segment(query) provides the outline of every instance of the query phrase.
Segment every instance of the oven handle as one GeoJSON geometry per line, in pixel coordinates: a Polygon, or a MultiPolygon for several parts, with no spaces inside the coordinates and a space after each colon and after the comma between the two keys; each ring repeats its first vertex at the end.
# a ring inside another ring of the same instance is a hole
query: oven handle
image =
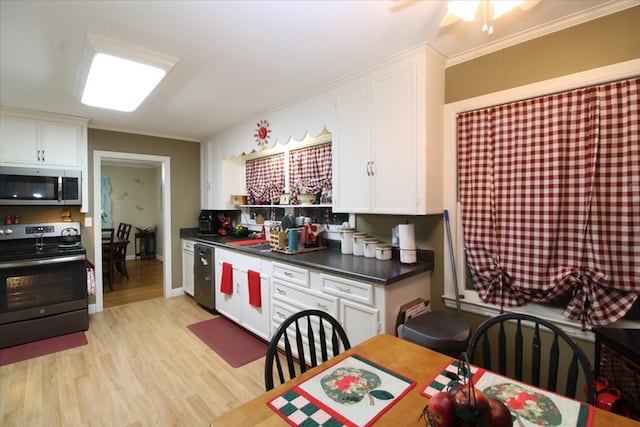
{"type": "Polygon", "coordinates": [[[25,260],[4,262],[0,263],[0,267],[5,268],[16,268],[36,266],[69,262],[78,261],[83,261],[86,259],[85,255],[73,255],[69,256],[41,259],[25,260]]]}

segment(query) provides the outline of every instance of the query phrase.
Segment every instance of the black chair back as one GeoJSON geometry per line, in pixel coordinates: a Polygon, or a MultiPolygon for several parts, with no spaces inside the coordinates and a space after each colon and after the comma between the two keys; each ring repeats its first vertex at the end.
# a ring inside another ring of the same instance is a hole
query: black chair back
{"type": "Polygon", "coordinates": [[[265,387],[268,392],[274,387],[274,366],[276,370],[278,379],[281,384],[314,367],[351,348],[348,338],[343,328],[334,317],[323,311],[310,309],[301,311],[292,315],[283,322],[274,334],[267,349],[265,364],[265,387]],[[284,364],[286,364],[289,378],[285,378],[284,364]]]}
{"type": "Polygon", "coordinates": [[[515,313],[505,313],[489,319],[482,323],[473,334],[467,347],[467,354],[471,363],[523,382],[579,400],[592,404],[595,402],[595,386],[593,369],[586,355],[573,339],[553,323],[530,315],[515,313]],[[587,389],[586,397],[582,399],[582,391],[576,392],[580,370],[587,389]],[[550,332],[549,340],[545,340],[540,330],[550,332]],[[525,360],[530,366],[530,372],[525,373],[525,360]],[[511,327],[505,327],[505,323],[512,323],[513,331],[508,331],[511,327]],[[497,356],[497,366],[493,363],[492,356],[497,356]],[[565,384],[564,392],[557,390],[565,384]],[[480,346],[481,354],[475,354],[480,346]],[[529,327],[533,331],[526,331],[529,327]]]}

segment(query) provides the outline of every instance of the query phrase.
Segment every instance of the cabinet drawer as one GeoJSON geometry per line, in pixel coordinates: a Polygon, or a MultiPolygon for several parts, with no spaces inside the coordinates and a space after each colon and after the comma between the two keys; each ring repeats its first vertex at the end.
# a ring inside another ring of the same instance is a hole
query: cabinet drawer
{"type": "Polygon", "coordinates": [[[309,288],[309,274],[307,269],[297,267],[290,265],[273,262],[273,273],[272,277],[280,279],[289,283],[304,287],[309,288]]]}
{"type": "Polygon", "coordinates": [[[182,247],[184,251],[187,251],[193,253],[194,249],[194,242],[189,240],[182,240],[182,247]]]}
{"type": "Polygon", "coordinates": [[[355,281],[321,273],[320,275],[321,287],[324,292],[343,298],[369,305],[374,305],[374,290],[373,285],[367,283],[355,281]]]}
{"type": "Polygon", "coordinates": [[[272,295],[273,299],[279,300],[296,305],[302,305],[310,308],[322,310],[328,312],[333,316],[337,318],[338,312],[338,299],[334,297],[310,290],[302,289],[287,284],[277,279],[273,279],[273,291],[272,295]]]}

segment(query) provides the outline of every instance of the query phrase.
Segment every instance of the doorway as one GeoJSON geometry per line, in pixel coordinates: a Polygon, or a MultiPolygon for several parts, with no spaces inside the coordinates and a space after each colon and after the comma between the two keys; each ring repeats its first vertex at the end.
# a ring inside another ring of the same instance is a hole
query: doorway
{"type": "Polygon", "coordinates": [[[160,188],[160,202],[161,218],[157,234],[161,239],[163,249],[162,286],[162,292],[165,297],[171,296],[171,267],[172,263],[170,226],[171,222],[170,171],[170,158],[165,156],[146,155],[142,154],[100,151],[94,151],[93,162],[93,214],[95,266],[96,291],[95,300],[95,312],[104,310],[103,276],[102,271],[102,246],[101,242],[102,204],[101,189],[102,183],[101,174],[103,165],[108,164],[112,165],[116,164],[133,166],[138,165],[145,165],[145,167],[159,167],[160,171],[157,184],[160,188]]]}

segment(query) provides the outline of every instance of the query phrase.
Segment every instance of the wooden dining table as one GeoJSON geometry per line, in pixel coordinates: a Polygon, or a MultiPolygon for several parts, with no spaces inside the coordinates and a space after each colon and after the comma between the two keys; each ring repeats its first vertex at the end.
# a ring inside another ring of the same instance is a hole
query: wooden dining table
{"type": "MultiPolygon", "coordinates": [[[[301,383],[351,355],[356,354],[416,382],[415,386],[377,419],[373,425],[398,427],[403,426],[425,427],[425,420],[420,415],[430,399],[421,394],[421,390],[451,361],[451,357],[390,335],[382,334],[373,337],[364,342],[295,378],[215,418],[211,425],[216,427],[261,426],[285,426],[289,424],[267,405],[267,403],[293,386],[301,383]]],[[[600,427],[639,426],[638,422],[595,407],[592,426],[600,427]]]]}

